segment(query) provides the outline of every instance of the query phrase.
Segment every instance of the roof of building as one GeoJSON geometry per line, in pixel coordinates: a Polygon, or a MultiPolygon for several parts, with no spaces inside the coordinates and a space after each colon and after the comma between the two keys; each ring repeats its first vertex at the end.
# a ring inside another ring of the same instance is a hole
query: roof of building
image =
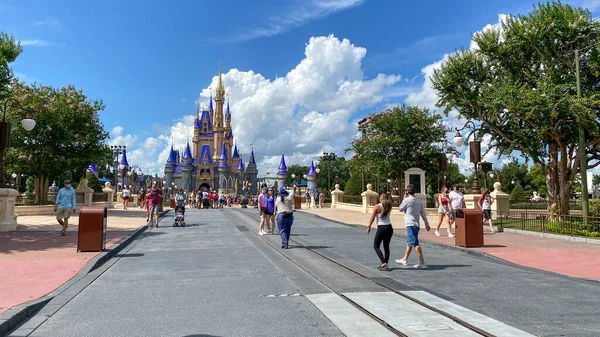
{"type": "Polygon", "coordinates": [[[228,100],[227,104],[225,116],[225,118],[231,118],[230,109],[229,101],[228,100]]]}
{"type": "Polygon", "coordinates": [[[177,155],[175,151],[173,146],[171,146],[171,148],[167,162],[172,163],[176,162],[177,158],[177,155]]]}
{"type": "Polygon", "coordinates": [[[126,155],[126,150],[124,150],[123,153],[120,164],[125,166],[129,166],[126,155]]]}
{"type": "Polygon", "coordinates": [[[199,160],[201,162],[199,163],[209,162],[207,163],[211,165],[213,164],[211,152],[210,147],[208,144],[204,144],[202,148],[199,160]]]}
{"type": "Polygon", "coordinates": [[[209,111],[213,111],[213,101],[212,94],[211,92],[209,106],[209,111]]]}
{"type": "Polygon", "coordinates": [[[241,156],[240,159],[239,164],[237,169],[239,170],[237,171],[242,171],[244,170],[244,166],[241,156]]]}
{"type": "Polygon", "coordinates": [[[314,165],[314,161],[311,161],[311,165],[310,165],[308,174],[306,175],[312,177],[316,175],[316,173],[314,165]]]}
{"type": "Polygon", "coordinates": [[[186,147],[183,157],[183,159],[192,159],[193,156],[192,155],[189,143],[188,141],[186,147]]]}
{"type": "Polygon", "coordinates": [[[238,151],[237,144],[234,145],[234,149],[233,153],[232,158],[240,158],[239,152],[238,151]]]}
{"type": "Polygon", "coordinates": [[[285,161],[284,154],[282,154],[280,162],[278,169],[281,171],[286,171],[286,175],[287,173],[287,167],[285,161]]]}
{"type": "Polygon", "coordinates": [[[256,165],[255,158],[255,156],[253,150],[251,152],[250,162],[248,163],[255,165],[256,165]]]}

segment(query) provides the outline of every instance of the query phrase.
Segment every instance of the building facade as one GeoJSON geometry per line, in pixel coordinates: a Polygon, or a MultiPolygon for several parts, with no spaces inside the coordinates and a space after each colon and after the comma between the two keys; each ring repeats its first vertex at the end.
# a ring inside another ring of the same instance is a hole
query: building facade
{"type": "Polygon", "coordinates": [[[232,119],[229,103],[225,106],[225,91],[222,80],[221,70],[219,70],[218,84],[214,100],[214,109],[212,93],[207,110],[197,105],[194,123],[194,134],[191,147],[189,141],[182,153],[172,145],[164,171],[166,184],[172,189],[181,188],[188,191],[202,189],[213,191],[226,194],[255,195],[257,191],[258,172],[253,149],[250,155],[247,165],[244,165],[242,157],[234,140],[231,123],[232,119]]]}

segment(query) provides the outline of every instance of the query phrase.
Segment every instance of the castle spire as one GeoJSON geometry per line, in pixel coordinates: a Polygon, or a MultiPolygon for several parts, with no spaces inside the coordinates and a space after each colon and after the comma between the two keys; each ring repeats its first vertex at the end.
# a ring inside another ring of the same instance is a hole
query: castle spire
{"type": "Polygon", "coordinates": [[[221,59],[219,56],[219,73],[217,91],[217,95],[220,93],[225,93],[225,90],[223,85],[222,76],[221,63],[221,59]]]}
{"type": "Polygon", "coordinates": [[[240,155],[240,159],[239,164],[237,169],[239,170],[237,171],[243,171],[244,169],[243,159],[242,159],[240,155]]]}
{"type": "Polygon", "coordinates": [[[230,118],[231,116],[230,112],[229,95],[227,95],[228,99],[227,100],[227,104],[225,118],[230,118]]]}
{"type": "Polygon", "coordinates": [[[191,149],[190,148],[189,142],[188,140],[186,147],[183,157],[183,159],[192,159],[191,149]]]}
{"type": "Polygon", "coordinates": [[[239,154],[237,146],[237,141],[234,145],[234,149],[233,153],[232,158],[241,158],[239,154]]]}
{"type": "Polygon", "coordinates": [[[314,161],[311,161],[311,165],[310,165],[308,174],[306,175],[309,177],[315,177],[316,175],[316,171],[314,165],[314,161]]]}
{"type": "Polygon", "coordinates": [[[211,111],[212,113],[213,109],[213,101],[212,90],[210,89],[211,91],[210,96],[209,107],[209,111],[211,111]]]}

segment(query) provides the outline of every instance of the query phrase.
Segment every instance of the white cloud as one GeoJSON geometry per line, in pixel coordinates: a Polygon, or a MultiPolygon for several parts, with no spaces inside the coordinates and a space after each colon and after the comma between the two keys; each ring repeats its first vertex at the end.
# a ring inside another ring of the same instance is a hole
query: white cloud
{"type": "Polygon", "coordinates": [[[43,20],[37,20],[32,23],[36,26],[50,26],[57,27],[61,26],[61,25],[60,21],[54,18],[47,18],[43,20]]]}
{"type": "Polygon", "coordinates": [[[41,47],[48,46],[52,45],[52,44],[46,41],[38,39],[33,39],[35,40],[21,40],[20,43],[23,46],[32,46],[41,47]]]}
{"type": "Polygon", "coordinates": [[[225,42],[231,42],[252,40],[258,38],[277,35],[283,33],[338,12],[361,5],[367,0],[302,0],[296,2],[292,5],[285,8],[284,13],[271,17],[267,19],[266,25],[250,30],[245,33],[225,40],[225,42]]]}
{"type": "MultiPolygon", "coordinates": [[[[353,114],[362,109],[372,107],[384,101],[383,93],[401,80],[401,76],[380,74],[370,79],[365,78],[362,69],[362,62],[366,54],[365,48],[355,46],[345,39],[341,40],[332,35],[311,38],[305,49],[305,58],[284,76],[271,80],[258,73],[233,69],[223,74],[223,82],[230,99],[233,133],[238,142],[245,163],[253,143],[260,174],[276,170],[282,152],[286,155],[287,164],[308,164],[323,152],[336,152],[341,155],[352,139],[357,130],[353,114]]],[[[159,137],[145,140],[142,144],[157,148],[156,153],[148,153],[139,159],[155,173],[162,172],[172,141],[179,150],[184,148],[185,144],[193,135],[193,122],[195,107],[190,104],[189,115],[184,116],[159,137]]],[[[206,107],[211,93],[209,88],[217,88],[218,77],[214,76],[200,93],[199,102],[206,107]]],[[[130,165],[135,163],[130,158],[130,165]]]]}
{"type": "Polygon", "coordinates": [[[115,126],[110,132],[111,137],[116,137],[121,135],[123,131],[124,128],[121,126],[115,126]]]}

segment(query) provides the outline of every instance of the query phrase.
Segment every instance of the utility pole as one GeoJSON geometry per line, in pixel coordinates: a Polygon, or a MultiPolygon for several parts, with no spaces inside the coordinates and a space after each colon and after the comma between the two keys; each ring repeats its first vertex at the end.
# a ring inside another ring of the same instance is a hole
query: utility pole
{"type": "MultiPolygon", "coordinates": [[[[587,155],[585,143],[585,132],[583,122],[580,117],[579,124],[579,144],[580,166],[581,177],[582,191],[582,212],[584,224],[588,224],[588,200],[587,177],[587,155]]],[[[582,96],[581,91],[580,65],[579,56],[579,50],[575,48],[576,81],[577,83],[577,95],[579,99],[582,96]]]]}

